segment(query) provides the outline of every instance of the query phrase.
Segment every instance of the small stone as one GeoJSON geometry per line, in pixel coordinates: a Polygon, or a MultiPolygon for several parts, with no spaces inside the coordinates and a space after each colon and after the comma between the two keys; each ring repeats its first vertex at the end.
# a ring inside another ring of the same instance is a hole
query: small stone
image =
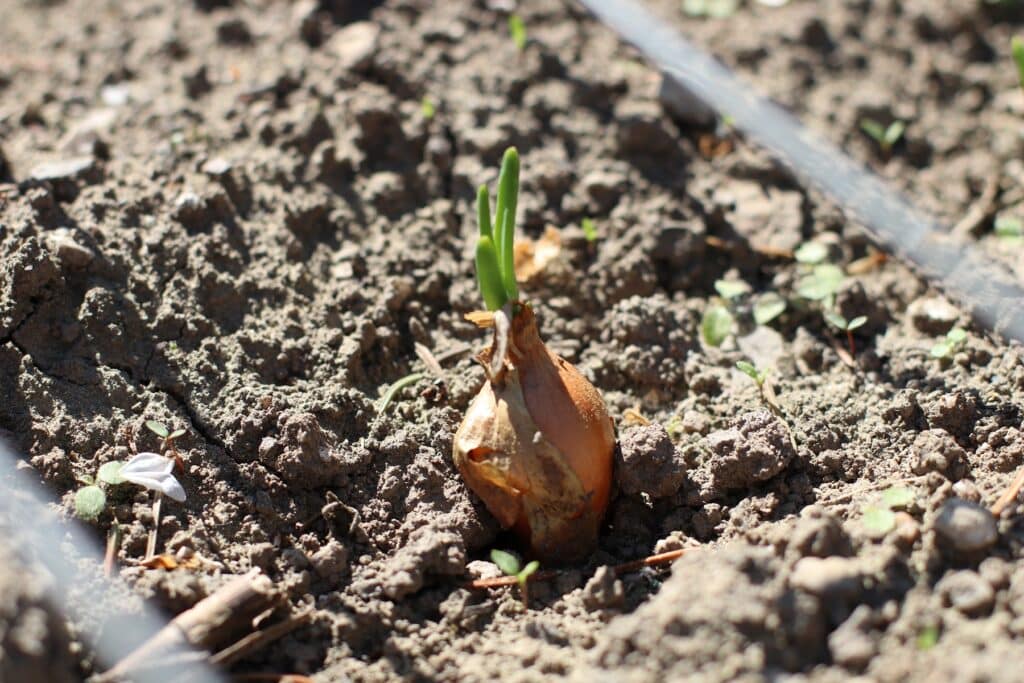
{"type": "Polygon", "coordinates": [[[901,543],[908,547],[913,545],[920,537],[920,526],[916,519],[907,513],[902,511],[895,514],[895,536],[901,543]]]}
{"type": "Polygon", "coordinates": [[[988,549],[997,542],[998,534],[995,520],[988,510],[977,504],[952,497],[944,503],[934,523],[939,538],[955,551],[962,553],[972,553],[988,549]]]}
{"type": "Polygon", "coordinates": [[[665,428],[659,424],[652,424],[625,430],[620,439],[620,448],[617,454],[617,463],[616,472],[620,488],[627,494],[644,493],[654,498],[661,498],[673,495],[679,488],[685,476],[686,468],[681,456],[676,450],[665,428]]]}
{"type": "Polygon", "coordinates": [[[955,495],[960,498],[968,501],[976,503],[980,501],[981,497],[980,493],[975,483],[968,479],[961,479],[953,484],[952,490],[955,495]]]}
{"type": "Polygon", "coordinates": [[[28,175],[31,179],[43,181],[61,181],[81,179],[93,174],[96,168],[94,159],[90,156],[83,156],[42,163],[33,168],[28,175]]]}
{"type": "Polygon", "coordinates": [[[944,335],[952,328],[959,318],[959,311],[945,299],[940,297],[927,297],[914,300],[908,307],[907,311],[914,328],[923,333],[930,335],[944,335]]]}
{"type": "Polygon", "coordinates": [[[348,71],[356,71],[364,69],[369,66],[378,48],[380,29],[377,24],[366,21],[361,21],[350,24],[337,32],[329,39],[329,48],[337,58],[339,66],[348,71]]]}
{"type": "Polygon", "coordinates": [[[75,238],[75,234],[70,228],[59,228],[45,233],[45,239],[51,250],[55,252],[60,262],[65,268],[74,270],[84,268],[96,257],[93,250],[79,243],[75,238]]]}
{"type": "Polygon", "coordinates": [[[946,604],[951,606],[968,616],[980,616],[989,612],[993,605],[995,596],[991,585],[976,572],[969,570],[960,570],[948,574],[937,583],[936,589],[946,604]]]}
{"type": "Polygon", "coordinates": [[[309,559],[314,571],[323,579],[331,581],[337,581],[348,566],[349,554],[348,548],[335,540],[331,540],[319,548],[309,559]]]}
{"type": "Polygon", "coordinates": [[[231,163],[222,157],[215,157],[205,162],[202,167],[202,172],[213,177],[220,177],[230,172],[232,168],[231,163]]]}
{"type": "Polygon", "coordinates": [[[504,575],[498,566],[491,562],[479,560],[470,561],[466,566],[466,570],[467,574],[475,579],[495,579],[504,575]]]}
{"type": "Polygon", "coordinates": [[[621,581],[616,578],[614,571],[608,566],[600,566],[592,578],[588,581],[583,590],[583,602],[585,607],[591,611],[621,606],[624,601],[624,589],[621,581]]]}
{"type": "Polygon", "coordinates": [[[812,557],[805,557],[797,561],[789,578],[790,586],[821,597],[826,597],[830,599],[855,597],[861,589],[861,570],[856,559],[832,556],[824,558],[812,557]]]}

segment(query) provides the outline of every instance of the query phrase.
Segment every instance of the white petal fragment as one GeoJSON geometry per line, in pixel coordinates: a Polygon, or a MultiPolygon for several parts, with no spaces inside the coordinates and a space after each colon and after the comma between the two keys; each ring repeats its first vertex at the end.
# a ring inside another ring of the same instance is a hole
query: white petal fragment
{"type": "Polygon", "coordinates": [[[142,452],[130,459],[121,469],[121,476],[129,482],[160,492],[177,501],[181,502],[186,499],[186,493],[181,485],[171,472],[174,466],[174,460],[151,452],[142,452]]]}

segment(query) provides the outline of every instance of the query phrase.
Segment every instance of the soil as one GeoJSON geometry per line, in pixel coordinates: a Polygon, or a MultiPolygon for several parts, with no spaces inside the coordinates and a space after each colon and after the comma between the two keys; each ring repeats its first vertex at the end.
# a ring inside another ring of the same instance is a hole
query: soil
{"type": "MultiPolygon", "coordinates": [[[[698,125],[659,100],[660,76],[571,2],[518,2],[529,36],[521,52],[509,37],[504,2],[196,0],[190,3],[23,0],[0,26],[0,423],[70,516],[74,491],[104,463],[162,447],[147,419],[187,431],[177,442],[187,501],[163,500],[162,549],[199,558],[199,569],[147,570],[138,566],[152,521],[150,494],[128,485],[110,489],[107,510],[93,523],[99,540],[116,519],[124,532],[120,574],[171,613],[186,609],[232,575],[260,566],[313,620],[235,666],[235,671],[309,673],[318,681],[692,680],[1015,680],[1010,659],[1024,651],[1024,539],[1015,502],[994,521],[986,511],[1024,464],[1022,348],[988,336],[902,264],[875,261],[861,229],[725,126],[698,125]],[[471,353],[487,340],[463,315],[479,306],[471,260],[476,185],[494,182],[502,151],[513,143],[522,153],[521,236],[538,238],[550,224],[561,230],[560,256],[525,286],[546,340],[600,388],[620,429],[618,488],[593,557],[531,586],[526,610],[515,589],[469,589],[466,581],[495,572],[488,551],[515,545],[458,477],[450,458],[453,433],[484,378],[471,353]],[[812,238],[848,271],[835,302],[843,316],[868,318],[853,335],[854,351],[795,290],[805,270],[785,253],[812,238]],[[701,341],[700,322],[719,278],[743,279],[755,292],[738,300],[735,332],[717,349],[701,341]],[[414,341],[441,358],[447,382],[422,381],[381,410],[377,401],[389,384],[422,367],[414,341]],[[617,575],[605,567],[676,548],[690,549],[673,567],[617,575]],[[766,291],[791,299],[787,311],[767,325],[754,325],[749,304],[766,291]],[[945,359],[931,358],[929,348],[959,324],[968,338],[945,359]],[[734,366],[743,358],[770,370],[767,395],[734,366]],[[884,494],[895,485],[903,498],[888,515],[884,494]],[[579,225],[591,217],[599,236],[589,242],[579,225]]],[[[1021,161],[1024,102],[1007,49],[1024,20],[1019,3],[795,0],[780,9],[750,2],[724,20],[686,17],[675,0],[655,1],[662,15],[943,220],[956,223],[994,181],[997,190],[969,230],[991,254],[1016,267],[1023,251],[992,233],[995,214],[1024,216],[1021,161]],[[886,155],[859,128],[862,118],[908,121],[905,137],[886,155]]],[[[41,588],[15,589],[7,564],[0,573],[0,673],[66,633],[39,605],[41,588]]],[[[79,679],[92,673],[87,656],[73,666],[79,679]]]]}

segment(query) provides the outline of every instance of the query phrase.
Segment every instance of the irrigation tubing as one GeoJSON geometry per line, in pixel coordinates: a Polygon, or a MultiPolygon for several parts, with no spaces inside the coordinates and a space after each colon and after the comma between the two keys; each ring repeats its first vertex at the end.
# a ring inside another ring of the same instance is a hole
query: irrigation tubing
{"type": "Polygon", "coordinates": [[[918,210],[880,178],[846,156],[839,149],[804,126],[786,110],[761,95],[712,56],[694,46],[686,38],[636,0],[579,0],[591,13],[643,53],[661,71],[711,109],[731,117],[734,126],[812,186],[831,198],[848,214],[859,220],[872,238],[884,249],[912,265],[921,275],[962,304],[978,324],[1014,340],[1024,342],[1024,291],[1011,272],[990,260],[969,244],[951,239],[949,231],[918,210]]]}

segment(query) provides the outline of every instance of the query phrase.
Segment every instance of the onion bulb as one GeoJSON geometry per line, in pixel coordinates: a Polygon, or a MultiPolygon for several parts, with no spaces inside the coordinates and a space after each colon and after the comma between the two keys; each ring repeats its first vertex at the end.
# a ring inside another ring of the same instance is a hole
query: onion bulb
{"type": "Polygon", "coordinates": [[[494,328],[494,342],[477,356],[487,372],[487,380],[471,404],[454,438],[453,459],[463,478],[504,528],[512,528],[522,539],[534,556],[546,561],[570,561],[584,557],[594,549],[601,521],[609,501],[615,441],[613,424],[598,390],[571,364],[549,350],[539,336],[535,317],[528,303],[512,302],[492,314],[480,314],[474,319],[494,328]]]}

